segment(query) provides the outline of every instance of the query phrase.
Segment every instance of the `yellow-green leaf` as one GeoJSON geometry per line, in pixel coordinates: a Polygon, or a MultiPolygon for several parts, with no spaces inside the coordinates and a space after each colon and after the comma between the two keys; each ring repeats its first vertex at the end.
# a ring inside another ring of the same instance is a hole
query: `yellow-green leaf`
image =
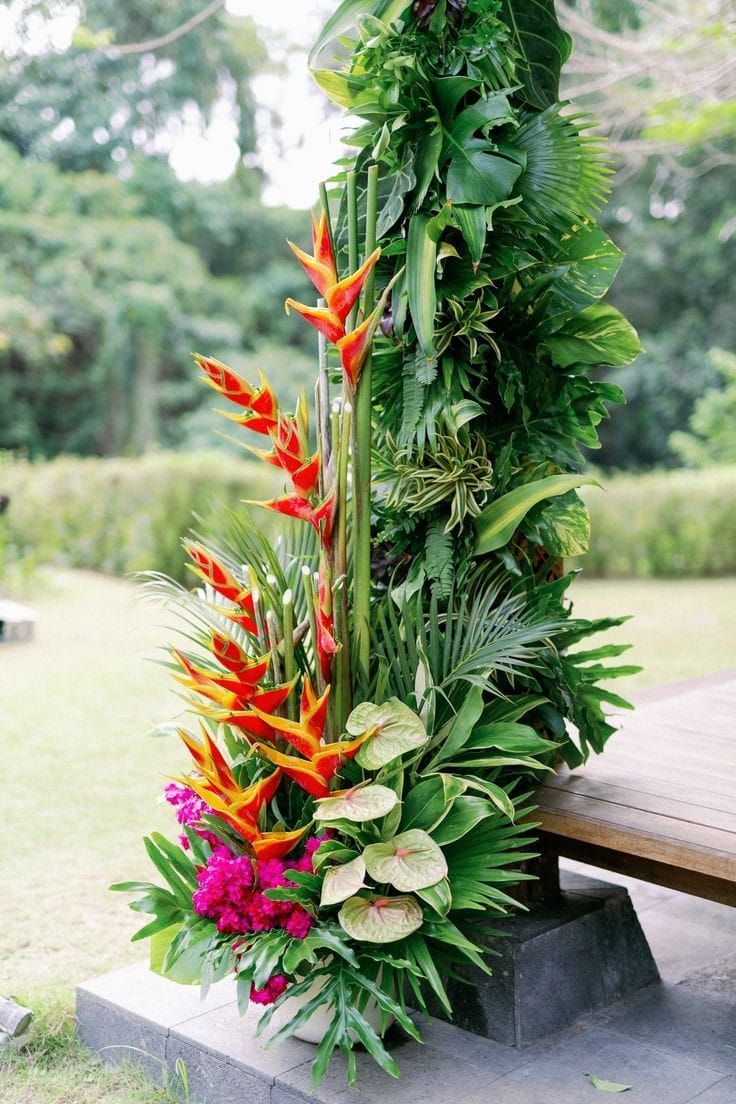
{"type": "Polygon", "coordinates": [[[482,511],[476,521],[477,541],[475,551],[477,555],[483,555],[504,547],[511,539],[514,533],[531,508],[540,502],[566,493],[578,487],[591,484],[597,485],[596,481],[590,477],[571,474],[551,476],[525,484],[509,492],[493,502],[482,511]]]}

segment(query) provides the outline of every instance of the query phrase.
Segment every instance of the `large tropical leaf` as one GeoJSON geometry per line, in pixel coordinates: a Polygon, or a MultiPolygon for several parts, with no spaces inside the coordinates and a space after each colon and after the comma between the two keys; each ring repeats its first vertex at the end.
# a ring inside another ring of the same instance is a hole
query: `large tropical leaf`
{"type": "Polygon", "coordinates": [[[477,555],[483,555],[505,547],[531,508],[546,499],[562,495],[578,487],[597,483],[590,477],[574,474],[569,475],[556,475],[533,481],[516,488],[497,499],[484,509],[476,521],[477,542],[475,550],[477,555]]]}
{"type": "Polygon", "coordinates": [[[502,16],[513,32],[516,47],[522,58],[519,71],[525,97],[532,106],[541,110],[559,99],[559,82],[561,69],[570,55],[572,44],[571,38],[559,25],[555,12],[554,0],[503,0],[502,16]]]}
{"type": "Polygon", "coordinates": [[[633,327],[617,309],[608,304],[594,304],[584,310],[554,334],[546,339],[544,344],[551,354],[555,364],[562,368],[566,368],[574,364],[603,365],[614,367],[624,366],[632,362],[641,353],[641,344],[633,327]]]}

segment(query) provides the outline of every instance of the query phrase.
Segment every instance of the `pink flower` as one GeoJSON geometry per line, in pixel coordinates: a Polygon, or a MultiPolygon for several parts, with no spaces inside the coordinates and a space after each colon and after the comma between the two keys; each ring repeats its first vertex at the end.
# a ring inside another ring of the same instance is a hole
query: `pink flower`
{"type": "MultiPolygon", "coordinates": [[[[222,847],[221,841],[211,833],[197,827],[205,814],[212,814],[213,810],[192,790],[188,787],[172,781],[165,786],[163,793],[165,799],[175,810],[178,823],[191,828],[214,849],[222,847]]],[[[189,841],[186,835],[182,834],[179,838],[182,847],[187,851],[190,846],[189,841]]]]}
{"type": "Polygon", "coordinates": [[[257,1004],[266,1005],[273,1004],[288,986],[288,980],[283,974],[276,974],[271,977],[264,988],[258,989],[251,987],[250,996],[250,1001],[257,1004]]]}

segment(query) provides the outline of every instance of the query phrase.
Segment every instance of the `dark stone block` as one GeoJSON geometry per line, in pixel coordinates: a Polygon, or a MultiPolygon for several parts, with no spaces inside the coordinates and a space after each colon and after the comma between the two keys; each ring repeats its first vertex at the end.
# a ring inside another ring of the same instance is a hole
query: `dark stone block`
{"type": "Polygon", "coordinates": [[[172,1035],[167,1042],[167,1063],[171,1076],[177,1073],[177,1063],[181,1063],[186,1071],[187,1098],[201,1104],[269,1104],[273,1080],[262,1077],[257,1071],[249,1072],[230,1063],[224,1055],[217,1057],[172,1035]]]}
{"type": "Polygon", "coordinates": [[[453,1022],[464,1029],[520,1048],[567,1027],[581,1017],[658,980],[657,968],[625,888],[569,873],[563,876],[562,891],[558,899],[535,906],[529,912],[501,921],[494,926],[504,934],[485,940],[497,956],[489,960],[494,970],[490,979],[472,967],[462,971],[470,985],[452,981],[448,987],[454,1010],[453,1022]]]}

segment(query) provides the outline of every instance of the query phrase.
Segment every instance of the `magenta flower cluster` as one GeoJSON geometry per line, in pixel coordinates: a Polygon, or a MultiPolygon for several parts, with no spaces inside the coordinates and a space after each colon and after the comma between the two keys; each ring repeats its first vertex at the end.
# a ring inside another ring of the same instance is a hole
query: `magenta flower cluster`
{"type": "Polygon", "coordinates": [[[242,934],[265,931],[280,927],[296,938],[302,939],[308,934],[315,922],[311,914],[296,902],[270,900],[265,894],[266,890],[294,885],[286,876],[286,870],[313,872],[312,857],[324,837],[313,837],[307,842],[304,853],[299,859],[278,859],[254,860],[247,856],[235,856],[222,846],[215,851],[206,865],[198,874],[198,888],[193,895],[193,905],[197,913],[216,922],[219,931],[230,934],[242,934]]]}
{"type": "Polygon", "coordinates": [[[257,989],[251,986],[250,997],[251,1002],[263,1005],[268,1005],[273,1004],[288,986],[288,979],[282,974],[274,974],[262,989],[257,989]]]}
{"type": "MultiPolygon", "coordinates": [[[[207,841],[214,850],[220,846],[220,841],[212,833],[197,827],[205,814],[210,814],[214,812],[207,803],[188,787],[172,781],[166,785],[163,792],[165,800],[174,808],[177,820],[180,825],[190,827],[203,839],[207,841]]],[[[182,834],[179,838],[181,846],[187,851],[190,846],[189,841],[186,835],[182,834]]]]}

